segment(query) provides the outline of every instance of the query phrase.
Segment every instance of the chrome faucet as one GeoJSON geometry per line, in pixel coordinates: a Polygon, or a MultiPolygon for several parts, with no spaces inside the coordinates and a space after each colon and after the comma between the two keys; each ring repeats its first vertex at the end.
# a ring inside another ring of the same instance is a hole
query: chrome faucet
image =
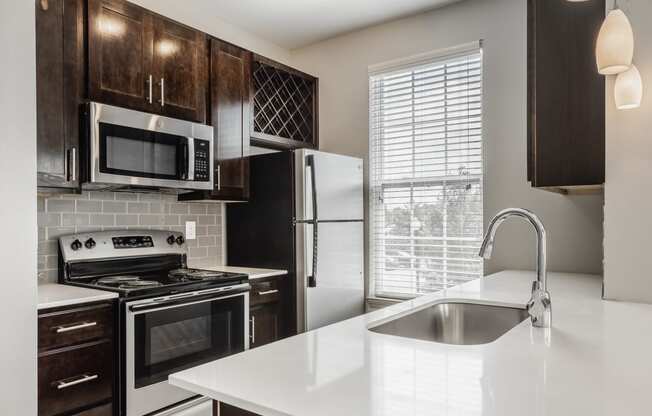
{"type": "Polygon", "coordinates": [[[551,324],[551,306],[550,295],[547,289],[546,260],[546,232],[543,224],[537,216],[529,210],[518,208],[509,208],[500,212],[494,217],[490,223],[478,254],[485,259],[491,258],[496,232],[499,226],[507,219],[511,217],[515,217],[523,219],[530,223],[534,228],[537,234],[537,256],[536,279],[533,283],[531,297],[527,305],[527,310],[531,318],[533,327],[550,328],[551,324]]]}

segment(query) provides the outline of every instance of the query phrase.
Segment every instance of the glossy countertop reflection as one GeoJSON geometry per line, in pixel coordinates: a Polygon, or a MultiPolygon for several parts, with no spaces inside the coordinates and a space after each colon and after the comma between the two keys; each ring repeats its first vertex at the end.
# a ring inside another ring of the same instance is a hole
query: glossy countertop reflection
{"type": "Polygon", "coordinates": [[[652,305],[601,301],[601,278],[597,276],[560,273],[549,273],[549,288],[552,299],[552,330],[532,328],[528,319],[492,343],[472,346],[448,345],[370,332],[368,328],[442,301],[467,300],[499,305],[523,307],[528,297],[534,272],[506,271],[443,292],[429,295],[171,375],[169,383],[264,416],[389,416],[478,415],[506,416],[537,415],[649,415],[652,404],[652,305]]]}

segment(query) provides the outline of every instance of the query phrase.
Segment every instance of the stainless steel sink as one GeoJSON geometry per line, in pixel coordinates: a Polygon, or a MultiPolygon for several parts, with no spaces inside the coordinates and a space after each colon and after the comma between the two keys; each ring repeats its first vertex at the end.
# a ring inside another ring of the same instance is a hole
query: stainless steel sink
{"type": "Polygon", "coordinates": [[[473,345],[489,343],[497,339],[528,317],[527,311],[523,309],[468,303],[455,302],[453,303],[440,303],[369,329],[373,332],[449,344],[462,345],[473,345]]]}

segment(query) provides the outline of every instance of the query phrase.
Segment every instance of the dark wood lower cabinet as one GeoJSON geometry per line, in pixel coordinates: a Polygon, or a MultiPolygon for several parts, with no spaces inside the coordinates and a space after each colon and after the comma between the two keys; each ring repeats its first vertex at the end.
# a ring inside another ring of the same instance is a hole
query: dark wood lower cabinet
{"type": "Polygon", "coordinates": [[[102,406],[101,406],[77,413],[73,416],[113,416],[113,404],[107,404],[102,406]]]}
{"type": "Polygon", "coordinates": [[[250,341],[250,348],[254,348],[276,341],[280,339],[280,308],[278,303],[270,303],[257,306],[251,308],[250,313],[251,332],[250,341]]]}
{"type": "Polygon", "coordinates": [[[114,334],[115,310],[113,302],[106,302],[40,311],[38,321],[38,416],[49,416],[71,415],[80,416],[110,416],[114,415],[115,361],[115,349],[114,334]]]}
{"type": "Polygon", "coordinates": [[[39,415],[57,415],[95,404],[110,401],[112,397],[113,379],[113,347],[110,341],[105,340],[100,342],[41,353],[38,360],[39,374],[38,390],[39,394],[39,415]]]}
{"type": "Polygon", "coordinates": [[[250,302],[250,348],[255,348],[295,334],[292,330],[291,319],[292,310],[290,306],[294,304],[291,299],[292,293],[289,289],[289,275],[273,277],[251,281],[250,302]]]}
{"type": "Polygon", "coordinates": [[[215,401],[213,403],[213,416],[258,416],[257,414],[244,410],[238,408],[227,404],[215,401]]]}

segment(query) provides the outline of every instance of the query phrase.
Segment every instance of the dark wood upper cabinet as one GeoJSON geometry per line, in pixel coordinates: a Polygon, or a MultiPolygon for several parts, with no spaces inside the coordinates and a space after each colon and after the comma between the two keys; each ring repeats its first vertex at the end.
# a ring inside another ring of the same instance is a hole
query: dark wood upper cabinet
{"type": "Polygon", "coordinates": [[[125,108],[213,125],[215,130],[214,189],[210,192],[195,192],[179,196],[183,200],[249,201],[249,143],[279,149],[318,148],[318,81],[315,77],[217,39],[210,39],[206,34],[123,0],[36,0],[38,183],[40,188],[79,191],[80,141],[84,135],[83,107],[89,100],[125,108]]]}
{"type": "Polygon", "coordinates": [[[153,16],[144,9],[121,0],[88,0],[89,96],[90,100],[142,111],[154,111],[156,104],[154,97],[153,75],[152,66],[153,33],[154,29],[153,16]]]}
{"type": "Polygon", "coordinates": [[[258,55],[254,55],[253,67],[251,83],[252,107],[251,134],[252,144],[283,149],[289,149],[306,147],[311,148],[318,148],[318,79],[310,75],[258,55]]]}
{"type": "Polygon", "coordinates": [[[194,120],[201,122],[206,122],[207,57],[207,39],[205,34],[161,17],[156,17],[154,32],[154,55],[153,62],[154,66],[157,102],[162,107],[160,111],[172,117],[194,120]]]}
{"type": "Polygon", "coordinates": [[[206,121],[206,72],[207,60],[206,35],[122,0],[88,0],[89,98],[94,101],[142,111],[201,122],[206,121]]]}
{"type": "Polygon", "coordinates": [[[211,119],[214,129],[215,158],[214,163],[214,188],[212,192],[197,192],[181,195],[179,199],[186,200],[207,199],[237,201],[246,201],[249,197],[249,134],[250,104],[249,95],[252,53],[214,38],[211,42],[210,77],[211,105],[211,119]]]}
{"type": "Polygon", "coordinates": [[[564,0],[528,0],[528,179],[534,187],[566,193],[600,188],[605,178],[605,78],[598,74],[595,59],[595,44],[599,30],[605,16],[605,1],[571,2],[564,0]]]}
{"type": "Polygon", "coordinates": [[[36,74],[37,96],[37,158],[38,186],[42,188],[75,189],[79,187],[79,154],[80,106],[84,91],[83,67],[84,63],[83,35],[84,27],[84,9],[83,0],[49,0],[46,8],[37,0],[36,5],[36,74]]]}

